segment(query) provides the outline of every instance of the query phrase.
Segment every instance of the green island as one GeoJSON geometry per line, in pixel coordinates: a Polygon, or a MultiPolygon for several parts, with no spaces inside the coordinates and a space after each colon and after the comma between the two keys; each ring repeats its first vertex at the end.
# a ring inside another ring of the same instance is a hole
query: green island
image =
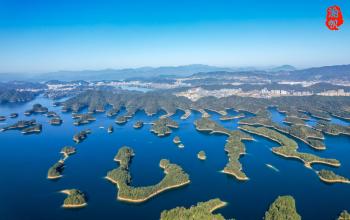
{"type": "Polygon", "coordinates": [[[125,116],[119,116],[119,118],[118,116],[115,122],[115,123],[120,124],[125,124],[126,123],[128,118],[125,116]]]}
{"type": "Polygon", "coordinates": [[[241,162],[240,164],[239,159],[245,152],[245,146],[242,140],[253,140],[253,138],[249,135],[237,130],[235,131],[231,131],[221,126],[217,123],[208,118],[202,118],[195,121],[196,130],[210,132],[211,134],[215,133],[219,133],[224,134],[230,136],[227,140],[224,148],[228,155],[229,160],[222,172],[233,176],[239,180],[243,181],[249,179],[244,172],[243,174],[241,162]]]}
{"type": "Polygon", "coordinates": [[[113,125],[110,125],[107,129],[108,134],[109,133],[113,133],[114,132],[114,128],[113,125]]]}
{"type": "Polygon", "coordinates": [[[73,136],[73,140],[77,143],[79,143],[86,139],[88,134],[92,133],[91,132],[91,130],[90,129],[86,129],[86,130],[81,131],[73,136]]]}
{"type": "Polygon", "coordinates": [[[36,120],[32,119],[34,120],[21,120],[11,125],[1,128],[0,132],[1,131],[14,130],[21,130],[28,127],[36,125],[36,120]]]}
{"type": "Polygon", "coordinates": [[[220,117],[220,120],[223,121],[232,120],[241,118],[245,117],[245,114],[244,113],[240,113],[237,115],[232,116],[228,115],[224,115],[220,117]]]}
{"type": "Polygon", "coordinates": [[[66,190],[65,190],[60,191],[68,196],[64,199],[64,201],[62,207],[67,208],[81,208],[86,206],[87,204],[86,197],[84,193],[79,190],[75,189],[68,189],[66,190]]]}
{"type": "Polygon", "coordinates": [[[40,124],[37,124],[33,125],[33,126],[22,129],[21,132],[23,134],[29,134],[40,133],[42,130],[42,125],[40,124]]]}
{"type": "Polygon", "coordinates": [[[59,161],[55,163],[52,167],[49,168],[47,175],[47,179],[57,179],[62,177],[62,173],[64,168],[64,162],[63,160],[59,160],[59,161]]]}
{"type": "Polygon", "coordinates": [[[46,114],[46,116],[50,118],[51,117],[58,117],[58,114],[56,112],[52,111],[48,111],[46,114]]]}
{"type": "Polygon", "coordinates": [[[268,210],[265,214],[264,220],[301,220],[301,216],[297,213],[296,208],[295,201],[293,197],[291,196],[279,196],[270,206],[268,210]]]}
{"type": "Polygon", "coordinates": [[[320,179],[323,181],[327,183],[350,183],[350,181],[349,179],[339,175],[335,174],[333,171],[329,170],[322,169],[322,170],[316,172],[320,179]]]}
{"type": "Polygon", "coordinates": [[[27,116],[29,116],[33,114],[33,113],[44,114],[48,112],[48,108],[43,106],[40,104],[34,104],[32,107],[32,109],[27,110],[23,113],[27,116]]]}
{"type": "Polygon", "coordinates": [[[62,124],[62,120],[58,115],[57,117],[54,117],[48,122],[52,125],[61,125],[62,124]]]}
{"type": "Polygon", "coordinates": [[[298,159],[302,161],[306,167],[310,168],[313,163],[327,164],[328,165],[337,167],[340,166],[340,162],[336,159],[332,159],[322,158],[312,154],[298,152],[298,146],[296,142],[275,130],[264,127],[255,127],[247,125],[238,127],[241,130],[267,138],[280,144],[282,146],[272,148],[272,152],[278,155],[288,158],[294,158],[298,159]]]}
{"type": "Polygon", "coordinates": [[[342,134],[346,135],[350,135],[350,127],[348,126],[344,126],[337,124],[331,123],[327,121],[323,120],[319,120],[316,125],[315,128],[316,129],[330,135],[338,135],[342,134]]]}
{"type": "Polygon", "coordinates": [[[157,120],[153,122],[152,121],[152,126],[150,131],[154,133],[158,136],[160,137],[163,136],[170,134],[171,134],[172,131],[171,128],[178,128],[179,126],[177,122],[169,118],[161,118],[157,120]]]}
{"type": "Polygon", "coordinates": [[[76,126],[82,125],[83,124],[87,124],[91,123],[91,122],[96,120],[96,119],[92,114],[88,113],[86,114],[72,114],[72,118],[75,119],[77,119],[72,123],[76,126]]]}
{"type": "Polygon", "coordinates": [[[106,113],[107,117],[112,117],[117,115],[119,111],[119,108],[114,108],[114,107],[111,109],[106,113]]]}
{"type": "Polygon", "coordinates": [[[12,118],[17,118],[18,117],[18,113],[11,113],[9,117],[12,118]]]}
{"type": "Polygon", "coordinates": [[[250,179],[246,176],[246,175],[242,170],[242,165],[239,161],[240,157],[246,153],[245,150],[245,144],[241,141],[246,140],[253,140],[252,137],[242,132],[238,131],[232,131],[232,133],[226,141],[225,148],[224,148],[228,155],[229,160],[228,162],[222,171],[222,172],[233,176],[242,181],[250,179]]]}
{"type": "Polygon", "coordinates": [[[63,160],[65,160],[71,155],[76,153],[76,148],[71,146],[66,146],[62,148],[60,153],[63,154],[63,160]]]}
{"type": "Polygon", "coordinates": [[[143,202],[160,193],[167,190],[174,188],[180,187],[190,183],[189,175],[183,171],[181,167],[175,164],[171,164],[168,160],[162,159],[159,164],[162,169],[164,169],[165,177],[158,183],[154,185],[149,186],[135,187],[129,185],[131,182],[131,176],[129,170],[129,165],[130,161],[134,154],[134,151],[130,148],[124,145],[118,152],[114,159],[114,160],[119,162],[119,167],[108,172],[106,178],[108,180],[117,185],[118,189],[118,193],[117,198],[118,200],[136,203],[143,202]]]}
{"type": "Polygon", "coordinates": [[[268,128],[272,128],[278,131],[283,133],[288,134],[302,141],[311,147],[318,150],[325,150],[326,148],[323,142],[324,138],[323,134],[319,131],[310,127],[305,125],[295,124],[291,124],[291,126],[285,127],[271,121],[269,112],[263,111],[258,112],[256,117],[247,118],[243,119],[239,122],[240,125],[263,126],[268,128]]]}
{"type": "Polygon", "coordinates": [[[350,215],[345,209],[344,212],[343,210],[337,219],[338,220],[350,220],[350,215]]]}
{"type": "Polygon", "coordinates": [[[203,151],[198,152],[197,156],[198,158],[198,159],[202,160],[206,160],[206,155],[205,151],[201,150],[203,151]]]}
{"type": "Polygon", "coordinates": [[[160,220],[224,220],[225,218],[220,214],[213,214],[214,211],[225,206],[226,206],[227,203],[217,198],[204,202],[200,202],[196,205],[189,208],[181,207],[177,207],[173,209],[169,210],[165,210],[161,212],[160,220]]]}
{"type": "Polygon", "coordinates": [[[138,121],[132,126],[136,129],[142,128],[144,124],[143,121],[138,121]]]}
{"type": "Polygon", "coordinates": [[[175,136],[173,139],[173,143],[176,144],[180,144],[181,142],[181,140],[179,136],[175,136]]]}

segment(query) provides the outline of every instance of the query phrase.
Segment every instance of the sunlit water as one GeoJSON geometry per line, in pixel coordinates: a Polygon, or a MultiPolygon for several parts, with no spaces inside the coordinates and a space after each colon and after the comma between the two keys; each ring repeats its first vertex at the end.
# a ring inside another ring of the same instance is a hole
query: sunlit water
{"type": "MultiPolygon", "coordinates": [[[[201,116],[195,112],[186,120],[180,120],[181,111],[171,117],[181,124],[179,129],[173,129],[173,133],[166,137],[160,138],[149,131],[151,125],[147,124],[141,129],[135,129],[131,126],[138,120],[150,122],[158,118],[164,111],[150,118],[140,111],[125,125],[116,125],[113,118],[106,117],[104,113],[96,114],[97,120],[91,124],[77,127],[73,125],[70,113],[60,113],[65,122],[60,126],[52,126],[48,124],[48,118],[42,115],[24,116],[23,112],[38,102],[58,112],[60,107],[52,107],[50,100],[39,98],[29,103],[5,105],[0,106],[0,115],[8,115],[13,112],[21,113],[17,119],[6,119],[5,124],[11,124],[20,119],[34,119],[43,124],[43,131],[38,135],[23,135],[18,131],[9,131],[0,133],[1,158],[0,163],[1,178],[0,197],[0,219],[4,220],[89,219],[158,219],[162,210],[183,206],[188,207],[202,201],[218,198],[228,202],[227,207],[217,210],[227,218],[235,218],[245,220],[262,218],[269,205],[279,195],[292,195],[296,200],[298,211],[304,219],[333,219],[344,209],[350,210],[350,185],[342,184],[329,185],[321,182],[313,171],[304,167],[301,162],[294,160],[287,160],[272,153],[270,149],[278,144],[254,135],[255,141],[246,142],[247,154],[241,160],[244,171],[250,179],[245,182],[238,181],[234,178],[220,172],[227,162],[228,158],[224,150],[226,135],[210,135],[197,132],[192,122],[201,116]],[[164,192],[141,204],[130,204],[116,200],[117,189],[114,185],[104,179],[106,172],[118,166],[113,159],[119,148],[124,145],[132,147],[136,154],[131,163],[132,186],[154,185],[164,177],[163,170],[158,167],[160,159],[165,158],[181,166],[190,175],[191,183],[184,187],[164,192]],[[75,145],[72,138],[75,133],[86,128],[92,128],[92,133],[85,141],[77,145],[77,153],[67,159],[63,177],[55,182],[46,179],[47,171],[60,157],[59,150],[66,145],[75,145]],[[78,210],[68,210],[61,208],[65,196],[58,191],[69,188],[77,188],[88,194],[88,206],[78,210]],[[175,135],[181,136],[185,149],[180,149],[171,141],[175,135]],[[199,161],[196,156],[201,149],[207,153],[207,160],[199,161]],[[106,129],[110,124],[114,124],[114,133],[108,134],[106,129]],[[279,170],[279,173],[265,165],[270,164],[279,170]]],[[[350,138],[346,136],[330,136],[326,135],[327,150],[321,152],[313,150],[301,141],[297,141],[301,151],[339,159],[343,165],[339,168],[330,168],[340,174],[350,178],[349,144],[350,138]]],[[[228,129],[236,129],[238,120],[219,121],[220,115],[210,111],[212,118],[228,129]]],[[[275,121],[281,123],[285,116],[271,110],[275,121]]],[[[228,114],[238,114],[231,109],[228,114]]],[[[316,170],[326,166],[314,166],[316,170]]]]}

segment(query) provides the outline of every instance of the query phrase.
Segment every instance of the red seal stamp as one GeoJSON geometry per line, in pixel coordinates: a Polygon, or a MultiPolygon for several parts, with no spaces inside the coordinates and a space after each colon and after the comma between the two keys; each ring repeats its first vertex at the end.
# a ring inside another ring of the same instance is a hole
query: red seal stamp
{"type": "Polygon", "coordinates": [[[326,22],[326,26],[331,30],[339,30],[338,27],[342,25],[344,21],[343,20],[342,11],[341,13],[340,7],[335,5],[335,6],[328,7],[327,9],[326,22]]]}

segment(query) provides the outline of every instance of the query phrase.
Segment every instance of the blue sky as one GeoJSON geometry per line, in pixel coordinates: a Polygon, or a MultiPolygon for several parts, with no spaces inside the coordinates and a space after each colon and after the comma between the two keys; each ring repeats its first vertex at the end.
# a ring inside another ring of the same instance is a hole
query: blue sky
{"type": "Polygon", "coordinates": [[[48,71],[116,68],[148,66],[181,65],[197,63],[222,66],[264,66],[289,64],[301,67],[318,66],[350,63],[350,2],[334,0],[295,0],[291,1],[233,0],[151,0],[145,1],[137,0],[112,1],[100,0],[96,1],[52,0],[0,0],[0,72],[43,72],[48,71]],[[329,31],[325,25],[326,8],[336,4],[341,7],[345,21],[339,31],[329,31]]]}

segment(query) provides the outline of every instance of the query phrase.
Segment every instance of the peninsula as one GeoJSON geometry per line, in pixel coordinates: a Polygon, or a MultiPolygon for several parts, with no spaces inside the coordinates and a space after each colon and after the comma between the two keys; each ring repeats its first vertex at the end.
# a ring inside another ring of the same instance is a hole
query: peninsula
{"type": "Polygon", "coordinates": [[[171,134],[172,131],[171,128],[177,128],[179,127],[178,123],[173,120],[169,118],[161,118],[153,122],[152,123],[151,132],[155,133],[156,135],[160,137],[163,136],[170,134],[171,134]]]}
{"type": "Polygon", "coordinates": [[[337,167],[340,166],[340,162],[336,159],[332,159],[322,158],[312,154],[308,153],[304,153],[298,152],[298,147],[297,143],[293,140],[282,134],[277,131],[264,127],[256,127],[246,125],[238,127],[241,130],[267,138],[280,144],[282,146],[272,148],[272,152],[278,155],[288,158],[294,158],[298,159],[302,161],[306,167],[310,168],[313,163],[327,164],[328,165],[337,167]]]}

